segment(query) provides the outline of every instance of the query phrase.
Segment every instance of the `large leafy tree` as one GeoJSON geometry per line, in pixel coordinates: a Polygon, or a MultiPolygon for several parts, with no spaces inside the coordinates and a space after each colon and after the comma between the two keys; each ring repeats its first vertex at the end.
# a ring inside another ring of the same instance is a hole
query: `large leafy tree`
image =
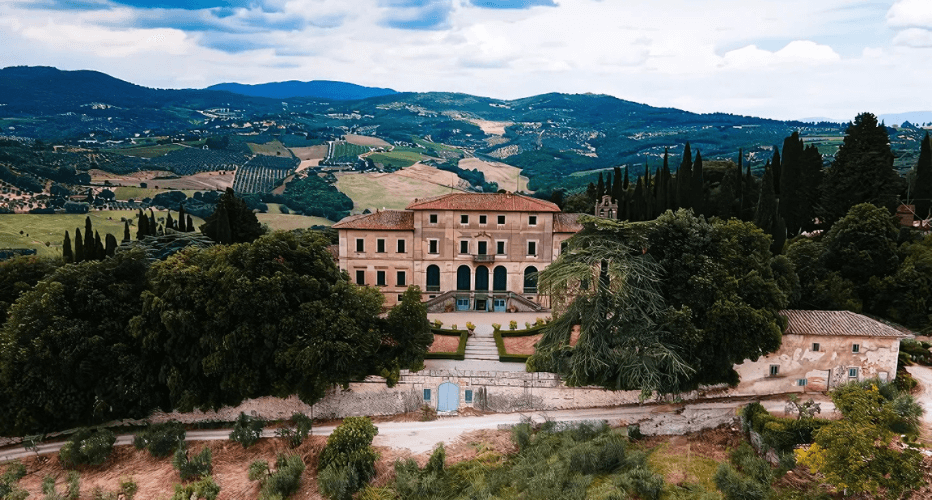
{"type": "Polygon", "coordinates": [[[299,234],[278,232],[261,238],[250,244],[221,245],[205,249],[188,249],[152,266],[149,276],[150,288],[143,296],[142,313],[131,322],[131,334],[143,343],[148,356],[161,357],[159,378],[168,388],[173,406],[183,410],[234,405],[247,398],[268,395],[285,396],[296,394],[309,404],[322,397],[328,387],[376,373],[392,359],[382,358],[384,320],[380,319],[382,296],[377,290],[351,284],[334,263],[324,238],[309,231],[299,234]]]}
{"type": "Polygon", "coordinates": [[[126,325],[139,308],[141,295],[146,285],[146,260],[142,251],[123,252],[114,258],[59,267],[18,299],[10,310],[10,317],[0,334],[0,432],[9,435],[63,428],[127,417],[140,418],[164,401],[154,376],[158,371],[141,356],[137,345],[126,333],[126,325]]]}
{"type": "Polygon", "coordinates": [[[399,368],[417,369],[423,366],[424,357],[433,341],[433,337],[427,317],[426,305],[422,301],[421,289],[416,285],[412,285],[404,292],[401,302],[390,310],[387,316],[386,333],[388,338],[382,343],[389,346],[390,357],[397,360],[399,368]]]}
{"type": "Polygon", "coordinates": [[[904,190],[905,181],[898,175],[893,166],[894,158],[885,126],[879,123],[872,113],[861,113],[848,128],[844,141],[835,156],[835,160],[825,174],[822,186],[822,211],[821,216],[825,224],[830,225],[845,216],[850,208],[861,203],[871,203],[891,209],[895,207],[897,194],[904,190]]]}
{"type": "Polygon", "coordinates": [[[237,243],[252,242],[266,232],[253,212],[241,198],[237,197],[231,188],[227,188],[226,192],[219,198],[215,212],[206,218],[205,224],[200,227],[201,232],[219,243],[237,243]]]}
{"type": "Polygon", "coordinates": [[[539,287],[551,296],[555,310],[560,312],[547,327],[528,364],[530,370],[559,372],[570,385],[596,385],[615,390],[675,391],[693,372],[682,360],[671,332],[670,324],[685,318],[667,309],[658,288],[659,269],[651,257],[641,255],[634,250],[644,239],[636,234],[645,227],[605,220],[588,219],[584,230],[569,241],[566,251],[540,275],[539,287]],[[571,345],[572,331],[577,324],[580,330],[577,344],[571,345]]]}
{"type": "Polygon", "coordinates": [[[0,327],[6,321],[10,307],[21,295],[31,290],[33,286],[61,265],[62,260],[32,256],[18,256],[11,259],[0,261],[0,327]]]}

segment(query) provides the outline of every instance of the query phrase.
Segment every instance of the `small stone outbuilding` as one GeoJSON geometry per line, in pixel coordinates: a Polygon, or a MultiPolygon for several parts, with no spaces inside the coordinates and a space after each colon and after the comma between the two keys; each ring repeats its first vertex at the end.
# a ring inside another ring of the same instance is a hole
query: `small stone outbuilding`
{"type": "Polygon", "coordinates": [[[748,360],[734,367],[742,380],[733,393],[737,395],[761,395],[794,392],[819,392],[826,391],[848,382],[873,378],[892,380],[896,373],[900,340],[911,335],[866,316],[847,311],[786,310],[781,312],[789,321],[779,350],[753,361],[748,360]]]}

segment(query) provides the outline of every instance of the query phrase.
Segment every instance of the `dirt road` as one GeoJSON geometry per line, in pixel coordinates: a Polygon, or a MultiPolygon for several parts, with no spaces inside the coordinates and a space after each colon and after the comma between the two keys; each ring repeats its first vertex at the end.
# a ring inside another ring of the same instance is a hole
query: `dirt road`
{"type": "Polygon", "coordinates": [[[905,368],[920,384],[922,392],[916,396],[917,400],[924,408],[922,437],[927,441],[932,441],[932,367],[914,365],[905,368]]]}

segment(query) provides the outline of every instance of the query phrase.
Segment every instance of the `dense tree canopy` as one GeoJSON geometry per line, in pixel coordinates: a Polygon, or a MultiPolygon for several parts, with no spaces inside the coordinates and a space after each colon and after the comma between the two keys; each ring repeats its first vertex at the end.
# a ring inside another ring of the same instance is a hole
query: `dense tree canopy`
{"type": "Polygon", "coordinates": [[[218,200],[215,211],[205,219],[205,223],[200,228],[201,232],[219,243],[237,243],[252,242],[266,232],[255,215],[242,199],[236,196],[232,188],[227,188],[226,192],[218,200]]]}

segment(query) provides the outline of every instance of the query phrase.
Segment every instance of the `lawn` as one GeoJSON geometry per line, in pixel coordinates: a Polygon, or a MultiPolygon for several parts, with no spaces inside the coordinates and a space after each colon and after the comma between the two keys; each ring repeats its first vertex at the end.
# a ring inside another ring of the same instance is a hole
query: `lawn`
{"type": "Polygon", "coordinates": [[[269,209],[267,213],[257,213],[256,215],[260,223],[268,225],[269,229],[274,230],[289,230],[307,228],[316,225],[330,226],[335,223],[325,218],[319,217],[280,213],[279,204],[268,204],[269,209]]]}
{"type": "Polygon", "coordinates": [[[432,142],[412,135],[412,141],[417,144],[429,149],[436,151],[453,151],[460,152],[460,150],[454,147],[439,143],[432,142]]]}
{"type": "Polygon", "coordinates": [[[128,156],[132,156],[146,158],[155,158],[166,154],[172,151],[181,149],[184,147],[174,144],[164,144],[160,145],[147,145],[124,148],[108,149],[103,150],[106,152],[128,156]]]}
{"type": "MultiPolygon", "coordinates": [[[[160,193],[171,191],[166,189],[160,189],[153,187],[142,188],[138,187],[117,187],[113,190],[117,200],[127,200],[131,199],[136,200],[141,200],[145,198],[151,198],[160,193]]],[[[196,190],[181,190],[181,192],[185,193],[188,197],[192,197],[196,190]]],[[[147,181],[149,185],[157,186],[158,179],[147,181]]]]}
{"type": "MultiPolygon", "coordinates": [[[[40,256],[60,256],[64,232],[68,231],[73,240],[75,228],[80,228],[83,234],[85,224],[85,217],[90,217],[94,230],[100,233],[102,240],[107,233],[114,234],[118,241],[122,241],[124,228],[120,217],[135,219],[137,211],[130,210],[94,211],[85,214],[0,214],[0,248],[35,248],[40,256]]],[[[196,226],[203,224],[203,219],[191,216],[196,226]]],[[[157,219],[165,217],[166,212],[155,212],[157,219]]],[[[131,235],[135,238],[135,226],[131,226],[131,235]]],[[[172,215],[177,218],[177,212],[172,215]]]]}
{"type": "Polygon", "coordinates": [[[285,147],[282,143],[277,140],[272,141],[264,144],[247,143],[247,145],[253,153],[271,156],[277,156],[288,157],[292,156],[291,151],[285,147]]]}
{"type": "Polygon", "coordinates": [[[418,152],[412,151],[408,151],[392,150],[394,151],[383,153],[373,153],[366,157],[377,163],[381,163],[387,167],[404,168],[408,167],[424,159],[424,155],[418,152]]]}
{"type": "Polygon", "coordinates": [[[359,155],[364,154],[370,151],[370,147],[356,145],[341,141],[333,143],[332,154],[327,160],[334,161],[351,162],[355,160],[359,155]]]}

